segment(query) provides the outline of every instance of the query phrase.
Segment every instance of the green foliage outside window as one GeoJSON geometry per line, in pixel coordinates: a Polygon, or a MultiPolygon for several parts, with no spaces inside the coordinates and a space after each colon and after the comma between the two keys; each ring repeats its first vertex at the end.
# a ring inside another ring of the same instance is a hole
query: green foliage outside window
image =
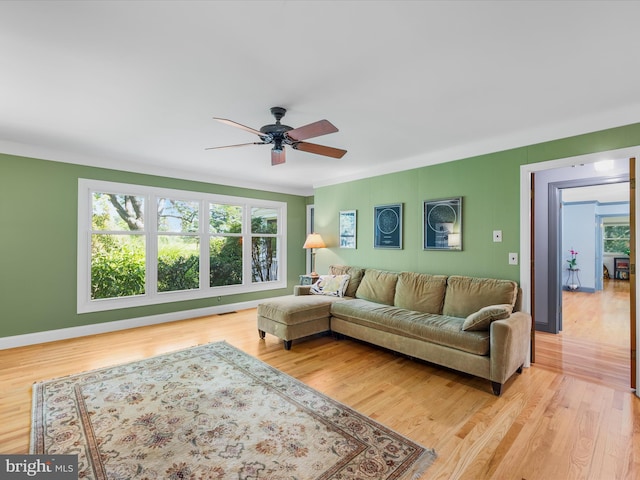
{"type": "MultiPolygon", "coordinates": [[[[145,239],[144,196],[138,196],[95,192],[93,196],[92,215],[92,245],[91,268],[91,299],[119,298],[145,294],[146,267],[145,239]]],[[[160,198],[156,204],[158,239],[157,275],[157,292],[165,292],[200,289],[200,251],[199,202],[160,198]]],[[[208,208],[209,224],[209,287],[241,285],[243,281],[243,207],[235,205],[209,204],[208,208]]],[[[274,281],[278,279],[277,256],[278,210],[271,208],[253,208],[251,212],[251,257],[252,282],[274,281]]]]}
{"type": "Polygon", "coordinates": [[[140,295],[145,293],[145,258],[144,237],[139,235],[131,236],[99,235],[93,235],[92,242],[91,277],[91,299],[102,299],[140,295]]]}
{"type": "Polygon", "coordinates": [[[619,253],[629,254],[630,244],[630,228],[629,224],[612,224],[604,226],[604,253],[619,253]]]}
{"type": "Polygon", "coordinates": [[[158,292],[166,292],[195,289],[199,288],[199,245],[197,237],[170,236],[159,236],[158,259],[158,271],[157,286],[158,292]]]}
{"type": "Polygon", "coordinates": [[[278,212],[273,209],[264,209],[252,208],[251,228],[253,233],[251,249],[252,265],[252,282],[263,282],[278,280],[277,249],[277,238],[272,236],[254,235],[259,234],[275,235],[278,231],[278,212]]]}

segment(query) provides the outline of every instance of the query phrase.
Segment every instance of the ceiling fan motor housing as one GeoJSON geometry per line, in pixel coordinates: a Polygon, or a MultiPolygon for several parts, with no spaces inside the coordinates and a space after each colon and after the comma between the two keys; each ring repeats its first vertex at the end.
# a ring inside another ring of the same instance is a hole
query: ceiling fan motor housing
{"type": "Polygon", "coordinates": [[[276,120],[276,124],[269,124],[264,126],[260,128],[260,132],[264,133],[271,136],[275,140],[279,140],[276,145],[279,143],[281,145],[283,140],[285,140],[284,133],[288,131],[293,129],[293,127],[286,125],[280,123],[281,118],[285,115],[286,109],[282,107],[272,107],[270,110],[274,116],[276,120]]]}

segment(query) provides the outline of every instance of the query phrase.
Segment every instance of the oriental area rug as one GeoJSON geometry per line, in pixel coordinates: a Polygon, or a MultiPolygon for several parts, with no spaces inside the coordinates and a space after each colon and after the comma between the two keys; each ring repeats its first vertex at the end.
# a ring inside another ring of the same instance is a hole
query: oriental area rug
{"type": "Polygon", "coordinates": [[[417,479],[436,458],[434,450],[425,448],[224,342],[216,342],[139,361],[35,384],[33,390],[33,412],[30,454],[70,454],[78,456],[79,478],[100,480],[213,479],[253,480],[316,479],[417,479]]]}

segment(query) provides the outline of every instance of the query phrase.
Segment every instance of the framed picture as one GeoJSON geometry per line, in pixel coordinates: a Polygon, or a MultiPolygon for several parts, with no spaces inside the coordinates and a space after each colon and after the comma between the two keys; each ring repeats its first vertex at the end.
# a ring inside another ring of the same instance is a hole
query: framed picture
{"type": "Polygon", "coordinates": [[[451,198],[425,201],[423,209],[423,235],[424,249],[429,250],[462,251],[462,197],[451,198]]]}
{"type": "Polygon", "coordinates": [[[374,206],[374,248],[379,248],[402,249],[402,224],[403,204],[391,204],[391,205],[374,206]]]}
{"type": "Polygon", "coordinates": [[[340,248],[347,248],[356,249],[356,237],[357,215],[356,210],[348,210],[346,211],[340,211],[339,218],[339,244],[340,248]]]}

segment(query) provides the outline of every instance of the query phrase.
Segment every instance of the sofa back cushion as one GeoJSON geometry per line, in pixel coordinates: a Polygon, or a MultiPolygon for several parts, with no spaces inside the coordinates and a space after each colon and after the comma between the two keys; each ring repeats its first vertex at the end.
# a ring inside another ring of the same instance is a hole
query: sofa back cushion
{"type": "Polygon", "coordinates": [[[443,275],[434,275],[409,272],[400,272],[397,283],[394,300],[394,305],[398,307],[420,312],[434,314],[442,314],[442,310],[444,301],[447,282],[447,277],[443,275]]]}
{"type": "Polygon", "coordinates": [[[356,298],[367,300],[386,305],[393,305],[395,295],[396,285],[399,273],[383,271],[374,269],[366,269],[364,275],[356,292],[356,298]]]}
{"type": "Polygon", "coordinates": [[[365,270],[362,268],[352,266],[338,265],[330,265],[329,270],[329,274],[334,275],[349,275],[349,282],[344,293],[345,296],[351,297],[355,297],[356,293],[364,274],[365,270]]]}
{"type": "Polygon", "coordinates": [[[497,279],[477,278],[461,276],[449,276],[447,282],[447,286],[444,303],[443,310],[444,315],[464,318],[484,307],[491,305],[506,304],[514,306],[516,299],[518,288],[517,283],[513,281],[497,279]]]}

